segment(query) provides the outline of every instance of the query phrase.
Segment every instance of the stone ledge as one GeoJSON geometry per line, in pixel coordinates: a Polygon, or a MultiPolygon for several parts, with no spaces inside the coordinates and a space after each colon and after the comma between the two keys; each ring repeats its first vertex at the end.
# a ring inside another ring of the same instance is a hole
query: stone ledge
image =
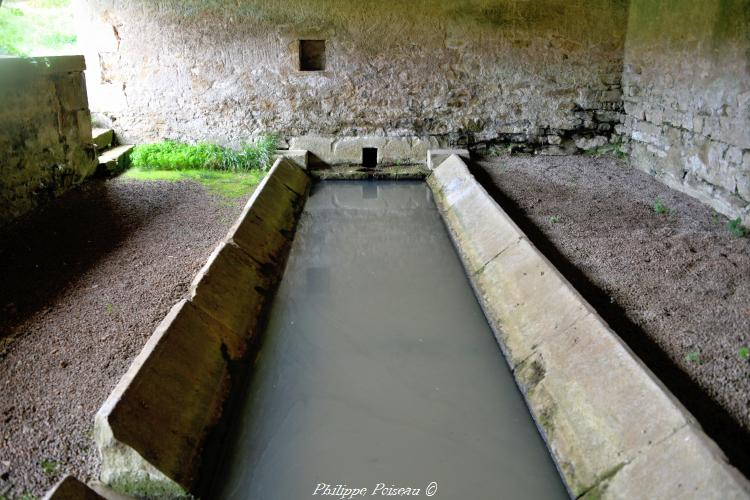
{"type": "Polygon", "coordinates": [[[72,56],[59,56],[24,58],[0,58],[0,80],[14,80],[26,78],[31,76],[48,75],[76,72],[83,72],[86,68],[85,61],[83,55],[76,55],[72,56]]]}
{"type": "Polygon", "coordinates": [[[220,243],[193,282],[190,300],[179,301],[160,324],[97,414],[95,420],[95,439],[102,458],[101,480],[119,491],[150,491],[155,497],[180,495],[193,489],[198,481],[208,439],[221,439],[212,432],[224,418],[224,406],[235,383],[232,379],[236,362],[245,359],[248,346],[281,275],[292,235],[309,189],[310,180],[301,168],[285,158],[279,158],[247,205],[226,239],[220,243]]]}
{"type": "Polygon", "coordinates": [[[283,157],[299,166],[304,169],[308,169],[308,151],[304,149],[291,149],[287,150],[277,150],[276,153],[279,157],[283,157]]]}
{"type": "Polygon", "coordinates": [[[750,483],[728,463],[716,445],[705,435],[689,413],[627,347],[567,281],[533,245],[473,177],[459,156],[451,155],[431,173],[428,181],[440,212],[467,271],[478,298],[571,495],[592,498],[748,498],[750,483]]]}
{"type": "Polygon", "coordinates": [[[371,147],[378,149],[377,164],[382,165],[424,164],[426,156],[429,150],[438,148],[442,145],[435,136],[409,136],[391,137],[371,135],[342,137],[309,135],[289,138],[289,150],[306,150],[310,153],[309,163],[322,163],[326,165],[360,165],[362,161],[362,148],[371,147]]]}

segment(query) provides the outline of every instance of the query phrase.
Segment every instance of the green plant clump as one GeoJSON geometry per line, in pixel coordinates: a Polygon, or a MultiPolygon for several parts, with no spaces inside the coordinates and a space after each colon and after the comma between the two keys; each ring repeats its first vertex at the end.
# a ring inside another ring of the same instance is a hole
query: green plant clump
{"type": "Polygon", "coordinates": [[[144,170],[219,170],[237,172],[244,172],[252,170],[268,170],[271,165],[271,161],[276,150],[277,140],[275,135],[266,134],[262,136],[253,144],[248,144],[237,150],[206,143],[200,143],[193,145],[169,140],[161,142],[136,146],[130,156],[132,166],[144,170]]]}
{"type": "Polygon", "coordinates": [[[604,145],[594,148],[590,150],[585,153],[586,155],[598,157],[599,156],[612,155],[619,159],[624,160],[628,158],[628,153],[626,152],[624,144],[621,142],[616,142],[614,143],[608,143],[604,145]]]}
{"type": "Polygon", "coordinates": [[[739,348],[739,352],[738,353],[740,358],[746,360],[750,359],[750,348],[747,346],[743,346],[739,348]]]}
{"type": "Polygon", "coordinates": [[[700,353],[696,351],[692,351],[694,352],[689,352],[685,357],[685,359],[689,362],[702,364],[700,353]]]}
{"type": "Polygon", "coordinates": [[[47,459],[41,459],[40,465],[42,469],[46,475],[52,475],[57,472],[58,467],[58,463],[56,461],[47,459]]]}
{"type": "Polygon", "coordinates": [[[655,213],[659,214],[663,214],[667,213],[668,210],[661,200],[657,199],[653,206],[653,209],[655,213]]]}
{"type": "Polygon", "coordinates": [[[734,236],[739,238],[744,237],[748,235],[748,230],[742,226],[741,218],[737,218],[729,221],[726,225],[727,230],[734,236]]]}

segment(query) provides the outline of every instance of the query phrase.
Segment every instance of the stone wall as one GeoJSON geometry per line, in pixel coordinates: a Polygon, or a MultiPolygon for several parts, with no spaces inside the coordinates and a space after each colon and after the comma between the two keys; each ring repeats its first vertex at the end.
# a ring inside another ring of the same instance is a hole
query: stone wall
{"type": "Polygon", "coordinates": [[[285,0],[211,1],[80,0],[89,20],[83,35],[93,39],[96,50],[88,56],[92,109],[111,124],[125,142],[165,139],[205,140],[233,146],[262,131],[278,131],[284,139],[306,137],[295,145],[319,144],[323,153],[341,148],[349,154],[352,137],[401,137],[392,144],[392,151],[410,149],[417,154],[424,144],[439,145],[497,140],[544,144],[552,148],[578,134],[607,136],[620,119],[622,58],[627,17],[627,0],[285,0]],[[306,73],[298,70],[298,48],[300,39],[326,40],[326,70],[306,73]]]}
{"type": "Polygon", "coordinates": [[[7,58],[0,60],[0,166],[0,226],[79,183],[95,171],[97,164],[92,143],[91,121],[83,72],[85,68],[83,56],[63,56],[57,57],[30,59],[7,58]]]}
{"type": "Polygon", "coordinates": [[[731,218],[741,217],[746,225],[750,225],[750,0],[631,0],[624,64],[623,85],[626,116],[623,130],[631,140],[631,159],[635,166],[650,173],[671,187],[690,194],[731,218]]]}

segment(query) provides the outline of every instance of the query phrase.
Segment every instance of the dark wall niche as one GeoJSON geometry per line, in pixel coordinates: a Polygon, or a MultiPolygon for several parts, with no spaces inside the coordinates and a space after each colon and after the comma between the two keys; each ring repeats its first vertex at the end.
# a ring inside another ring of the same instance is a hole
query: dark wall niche
{"type": "Polygon", "coordinates": [[[362,148],[362,165],[366,168],[375,168],[377,165],[378,148],[362,148]]]}
{"type": "Polygon", "coordinates": [[[325,44],[325,40],[299,40],[299,71],[321,71],[325,70],[326,61],[325,44]]]}

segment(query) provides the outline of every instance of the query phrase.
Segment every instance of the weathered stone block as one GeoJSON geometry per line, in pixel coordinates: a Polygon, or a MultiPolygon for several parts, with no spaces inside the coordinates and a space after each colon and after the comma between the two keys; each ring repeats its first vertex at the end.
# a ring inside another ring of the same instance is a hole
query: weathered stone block
{"type": "Polygon", "coordinates": [[[325,162],[329,162],[332,158],[334,138],[332,137],[310,136],[304,136],[300,137],[294,137],[289,140],[289,149],[300,150],[307,150],[307,151],[325,162]]]}
{"type": "Polygon", "coordinates": [[[80,73],[72,73],[55,76],[55,80],[60,104],[65,111],[74,111],[88,108],[88,101],[84,76],[80,73]]]}
{"type": "Polygon", "coordinates": [[[470,155],[468,149],[432,149],[427,152],[427,165],[429,170],[433,170],[439,166],[448,158],[453,155],[457,155],[464,161],[470,161],[470,155]]]}
{"type": "Polygon", "coordinates": [[[382,161],[383,157],[383,150],[387,141],[385,137],[373,136],[375,137],[349,137],[336,140],[333,145],[332,155],[328,162],[334,164],[346,163],[361,164],[362,160],[362,149],[366,147],[378,149],[378,162],[382,161]]]}
{"type": "Polygon", "coordinates": [[[179,489],[171,480],[188,490],[193,484],[199,467],[205,437],[220,417],[229,386],[229,372],[225,355],[227,331],[221,324],[188,302],[180,301],[170,312],[158,327],[97,414],[95,421],[95,438],[102,457],[102,480],[107,484],[129,483],[149,481],[159,483],[164,487],[179,489]]]}
{"type": "Polygon", "coordinates": [[[96,146],[98,151],[103,151],[111,146],[113,142],[114,138],[113,130],[111,129],[93,128],[91,136],[93,142],[96,146]]]}
{"type": "Polygon", "coordinates": [[[404,161],[409,162],[418,161],[423,162],[425,157],[415,158],[412,148],[411,138],[405,137],[395,137],[393,138],[388,138],[383,147],[382,146],[381,159],[385,162],[404,161]]]}
{"type": "Polygon", "coordinates": [[[509,247],[519,241],[523,234],[509,217],[497,205],[478,183],[476,185],[462,192],[452,205],[444,214],[458,247],[463,252],[465,264],[469,273],[474,273],[481,270],[485,265],[509,247]]]}
{"type": "Polygon", "coordinates": [[[480,300],[491,324],[495,325],[501,341],[505,348],[509,363],[514,366],[526,359],[541,342],[565,331],[573,324],[592,311],[580,296],[544,257],[524,238],[503,251],[474,276],[480,300]]]}
{"type": "Polygon", "coordinates": [[[284,253],[283,249],[290,244],[290,224],[279,220],[279,217],[296,217],[301,208],[309,188],[310,179],[300,168],[285,159],[279,159],[246,205],[240,217],[229,233],[229,237],[253,259],[261,266],[280,267],[284,253]],[[288,189],[280,190],[280,184],[288,189]],[[274,195],[280,191],[281,195],[274,195]]]}
{"type": "Polygon", "coordinates": [[[90,144],[92,140],[92,127],[90,111],[87,109],[76,111],[76,121],[78,128],[78,136],[77,138],[80,143],[86,145],[90,144]]]}
{"type": "Polygon", "coordinates": [[[106,151],[98,157],[99,169],[100,172],[106,175],[112,175],[124,171],[130,164],[130,154],[135,146],[131,145],[121,145],[106,151]]]}
{"type": "Polygon", "coordinates": [[[423,163],[427,157],[430,150],[434,150],[441,149],[442,144],[438,138],[433,136],[424,138],[420,137],[416,137],[412,139],[412,157],[415,162],[423,163]]]}
{"type": "Polygon", "coordinates": [[[686,425],[665,440],[656,443],[595,488],[582,498],[585,500],[647,498],[655,500],[671,500],[677,498],[688,498],[722,500],[738,500],[750,498],[750,485],[747,479],[729,464],[720,449],[693,425],[686,425]]]}
{"type": "Polygon", "coordinates": [[[532,354],[517,368],[517,378],[556,458],[566,482],[577,497],[636,457],[649,446],[666,438],[689,421],[689,416],[675,400],[667,395],[662,386],[632,354],[596,314],[587,314],[557,334],[544,337],[535,347],[532,354]]]}
{"type": "Polygon", "coordinates": [[[576,147],[585,151],[593,150],[602,146],[608,143],[608,139],[603,136],[596,136],[592,137],[578,137],[574,140],[576,147]]]}
{"type": "Polygon", "coordinates": [[[308,154],[307,150],[277,150],[277,155],[285,158],[298,166],[303,169],[308,169],[308,154]]]}
{"type": "Polygon", "coordinates": [[[0,226],[56,196],[82,181],[95,171],[97,164],[91,143],[91,120],[86,104],[84,80],[81,70],[84,66],[82,57],[51,57],[47,58],[0,58],[0,132],[0,148],[2,159],[0,167],[0,226]]]}
{"type": "Polygon", "coordinates": [[[295,226],[295,220],[294,216],[301,208],[302,201],[299,195],[289,188],[274,176],[270,175],[264,181],[261,189],[257,189],[251,199],[253,207],[253,212],[257,217],[289,237],[295,226]]]}
{"type": "Polygon", "coordinates": [[[433,193],[437,204],[443,209],[448,209],[465,190],[472,188],[475,184],[475,180],[462,160],[456,155],[451,155],[436,168],[432,172],[428,179],[428,183],[433,189],[433,193]]]}
{"type": "Polygon", "coordinates": [[[225,242],[214,251],[206,264],[194,278],[191,288],[191,300],[195,305],[231,331],[231,336],[226,336],[222,339],[227,346],[232,358],[239,358],[244,354],[247,343],[256,333],[257,324],[276,269],[264,269],[238,246],[231,242],[225,242]]]}
{"type": "Polygon", "coordinates": [[[310,178],[300,167],[289,159],[285,157],[277,160],[268,175],[273,177],[295,193],[300,196],[306,196],[310,183],[310,178]]]}

